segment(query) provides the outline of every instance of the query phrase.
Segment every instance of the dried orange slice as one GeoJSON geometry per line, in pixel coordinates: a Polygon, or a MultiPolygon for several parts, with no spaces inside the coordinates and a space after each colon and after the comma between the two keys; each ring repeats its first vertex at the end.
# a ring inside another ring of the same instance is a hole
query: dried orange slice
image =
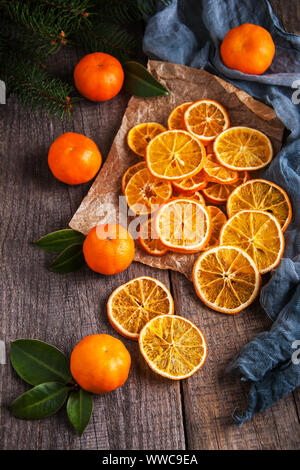
{"type": "Polygon", "coordinates": [[[157,316],[162,314],[171,315],[174,311],[174,302],[170,292],[164,284],[158,280],[147,276],[143,276],[134,279],[122,285],[112,292],[108,300],[107,307],[108,318],[111,324],[119,333],[128,338],[137,340],[141,330],[147,322],[157,316]]]}
{"type": "Polygon", "coordinates": [[[182,199],[186,198],[195,200],[201,204],[205,206],[205,200],[201,193],[198,191],[197,191],[192,194],[187,196],[187,195],[183,193],[179,193],[177,197],[181,199],[184,198],[182,199]]]}
{"type": "Polygon", "coordinates": [[[193,270],[193,281],[196,292],[199,297],[207,306],[216,311],[228,314],[236,314],[251,304],[259,292],[260,282],[260,275],[257,267],[252,259],[246,252],[239,248],[230,246],[219,246],[210,249],[199,256],[195,263],[193,270]]]}
{"type": "Polygon", "coordinates": [[[162,244],[157,235],[154,228],[154,224],[153,219],[149,219],[143,223],[141,227],[140,232],[139,240],[140,244],[145,251],[151,255],[157,256],[161,256],[167,253],[168,249],[162,244]]]}
{"type": "Polygon", "coordinates": [[[241,210],[252,209],[267,211],[277,218],[283,231],[287,228],[292,216],[292,207],[288,196],[284,190],[279,186],[269,181],[261,179],[255,179],[245,183],[236,188],[230,195],[227,201],[227,211],[229,218],[241,210]]]}
{"type": "Polygon", "coordinates": [[[190,321],[185,318],[174,315],[162,315],[154,318],[147,323],[143,328],[139,337],[139,345],[141,353],[148,364],[153,371],[162,376],[175,380],[184,379],[194,374],[205,362],[207,354],[207,348],[204,336],[200,329],[190,321]]]}
{"type": "Polygon", "coordinates": [[[207,154],[204,165],[203,170],[207,177],[209,181],[215,182],[221,184],[233,184],[238,180],[239,176],[238,172],[234,170],[231,170],[221,165],[213,153],[209,153],[211,154],[207,154]]]}
{"type": "Polygon", "coordinates": [[[127,137],[127,142],[130,149],[135,153],[140,156],[145,157],[145,150],[148,144],[154,137],[163,132],[167,129],[162,125],[158,123],[154,122],[149,123],[145,123],[139,124],[134,127],[128,132],[127,137]]]}
{"type": "Polygon", "coordinates": [[[202,190],[203,194],[208,201],[214,204],[225,204],[228,197],[234,189],[249,179],[249,175],[247,171],[239,173],[239,178],[237,182],[232,184],[221,184],[213,182],[208,182],[207,186],[202,190]]]}
{"type": "Polygon", "coordinates": [[[148,214],[158,209],[160,205],[168,201],[172,195],[172,186],[170,182],[161,180],[152,176],[149,172],[147,168],[140,170],[131,177],[125,189],[125,194],[128,206],[137,215],[148,214]]]}
{"type": "Polygon", "coordinates": [[[183,117],[184,113],[187,109],[193,102],[185,102],[173,109],[168,118],[168,128],[169,130],[180,129],[185,129],[183,122],[183,117]]]}
{"type": "Polygon", "coordinates": [[[149,144],[146,149],[146,161],[149,171],[156,177],[174,181],[183,179],[192,176],[200,171],[203,166],[206,153],[203,144],[195,137],[183,130],[171,130],[163,133],[155,137],[149,144]]]}
{"type": "Polygon", "coordinates": [[[284,248],[284,237],[279,223],[276,218],[267,212],[252,210],[245,210],[237,213],[229,219],[221,229],[220,238],[220,245],[231,245],[243,249],[255,262],[261,274],[268,272],[278,265],[283,254],[284,248]]]}
{"type": "Polygon", "coordinates": [[[155,219],[155,229],[162,243],[171,250],[178,252],[191,253],[199,251],[205,247],[211,235],[211,220],[205,206],[193,199],[189,198],[175,198],[162,206],[157,213],[155,219]]]}
{"type": "Polygon", "coordinates": [[[203,170],[199,172],[192,176],[179,181],[175,181],[172,183],[175,190],[181,192],[182,192],[187,195],[190,195],[199,190],[205,188],[208,182],[205,174],[203,170]]]}
{"type": "Polygon", "coordinates": [[[220,163],[228,168],[239,171],[244,170],[256,170],[265,167],[272,160],[273,154],[273,149],[270,139],[263,133],[255,129],[239,126],[241,127],[233,127],[221,133],[216,139],[214,143],[214,152],[220,163]]]}
{"type": "Polygon", "coordinates": [[[209,241],[205,248],[205,250],[209,249],[215,246],[219,245],[219,237],[221,229],[227,220],[227,218],[223,212],[218,207],[212,206],[207,206],[207,211],[208,211],[211,218],[212,228],[211,236],[209,241]]]}
{"type": "Polygon", "coordinates": [[[209,142],[215,139],[220,133],[229,128],[230,123],[228,114],[224,107],[221,104],[213,100],[203,99],[198,101],[197,101],[187,108],[184,114],[184,120],[185,128],[196,137],[206,142],[209,142]]]}
{"type": "Polygon", "coordinates": [[[146,168],[146,163],[143,161],[129,167],[125,172],[123,175],[122,180],[122,191],[125,196],[125,189],[131,177],[140,170],[146,168]]]}

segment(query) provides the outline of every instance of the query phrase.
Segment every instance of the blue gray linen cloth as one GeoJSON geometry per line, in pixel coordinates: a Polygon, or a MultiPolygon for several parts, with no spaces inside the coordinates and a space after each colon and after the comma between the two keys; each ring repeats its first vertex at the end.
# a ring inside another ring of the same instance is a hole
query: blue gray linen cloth
{"type": "Polygon", "coordinates": [[[284,257],[279,265],[272,273],[271,280],[261,289],[260,302],[264,309],[274,323],[270,331],[261,333],[242,349],[229,366],[229,370],[240,375],[242,380],[251,382],[247,411],[234,415],[235,421],[240,424],[252,418],[253,414],[267,408],[300,385],[300,350],[300,318],[300,68],[300,37],[284,31],[267,0],[174,0],[167,8],[160,7],[158,12],[148,21],[144,37],[143,50],[150,58],[172,62],[206,70],[211,73],[218,75],[273,107],[278,117],[290,132],[288,143],[260,175],[265,178],[277,183],[287,191],[293,205],[293,218],[285,234],[286,246],[284,257]],[[271,67],[262,75],[248,75],[227,68],[222,62],[219,52],[220,45],[225,35],[230,29],[244,23],[253,23],[265,27],[271,34],[276,46],[276,53],[271,67]]]}

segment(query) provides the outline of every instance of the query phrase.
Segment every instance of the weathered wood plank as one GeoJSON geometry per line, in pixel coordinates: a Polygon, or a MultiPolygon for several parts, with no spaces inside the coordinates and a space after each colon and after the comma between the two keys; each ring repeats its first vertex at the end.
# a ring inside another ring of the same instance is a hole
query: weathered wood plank
{"type": "Polygon", "coordinates": [[[272,7],[282,26],[289,32],[296,34],[300,34],[299,20],[300,18],[300,4],[298,0],[291,0],[287,3],[286,0],[270,0],[272,7]]]}
{"type": "MultiPolygon", "coordinates": [[[[87,334],[104,332],[120,337],[109,324],[106,314],[106,301],[114,288],[132,278],[144,274],[153,275],[168,284],[168,272],[152,270],[138,263],[131,266],[126,272],[114,277],[102,277],[86,268],[73,274],[61,276],[47,271],[46,266],[53,257],[38,250],[32,246],[31,241],[53,230],[65,227],[86,193],[90,184],[69,187],[55,180],[48,169],[47,152],[52,141],[63,132],[72,130],[90,136],[97,144],[105,158],[123,115],[128,99],[127,95],[122,94],[113,100],[102,104],[82,103],[76,111],[72,121],[59,122],[38,117],[12,101],[0,108],[0,129],[2,180],[1,207],[1,284],[4,288],[1,298],[0,339],[5,341],[7,350],[12,339],[24,337],[36,338],[52,343],[68,354],[79,340],[87,334]]],[[[185,445],[181,408],[180,385],[176,383],[168,383],[152,373],[140,355],[137,343],[123,339],[132,357],[132,365],[129,378],[124,387],[108,395],[95,397],[95,406],[91,424],[82,437],[77,437],[67,419],[65,411],[61,411],[58,415],[38,422],[27,422],[18,420],[9,415],[8,404],[28,387],[14,372],[9,363],[0,366],[1,425],[0,430],[0,447],[6,449],[177,449],[184,449],[185,445]]],[[[67,51],[61,62],[69,66],[74,59],[67,51]]]]}

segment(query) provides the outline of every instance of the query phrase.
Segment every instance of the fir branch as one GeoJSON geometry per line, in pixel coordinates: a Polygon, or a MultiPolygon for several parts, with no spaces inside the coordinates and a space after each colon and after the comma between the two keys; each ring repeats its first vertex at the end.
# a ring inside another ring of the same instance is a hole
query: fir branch
{"type": "Polygon", "coordinates": [[[73,15],[81,16],[86,19],[90,14],[86,11],[91,5],[90,0],[78,0],[68,1],[68,3],[64,0],[33,0],[42,6],[50,7],[55,8],[73,15]]]}
{"type": "Polygon", "coordinates": [[[51,77],[43,68],[29,60],[17,57],[13,57],[9,60],[6,58],[0,62],[0,79],[5,81],[8,91],[14,94],[28,107],[32,110],[36,109],[41,113],[46,112],[51,116],[57,116],[62,120],[65,115],[69,115],[75,102],[80,99],[70,97],[70,94],[74,91],[73,87],[59,79],[51,77]]]}
{"type": "Polygon", "coordinates": [[[45,62],[47,55],[47,50],[42,47],[42,43],[38,41],[36,37],[34,37],[21,25],[16,26],[9,18],[4,17],[0,17],[0,39],[2,44],[3,52],[9,54],[18,55],[22,58],[26,58],[31,60],[34,62],[39,64],[45,68],[45,62]]]}
{"type": "Polygon", "coordinates": [[[90,4],[90,0],[72,0],[67,3],[62,0],[0,0],[0,5],[11,20],[27,29],[36,37],[44,41],[45,44],[50,45],[48,52],[52,53],[57,51],[61,45],[67,44],[69,35],[80,28],[84,23],[86,27],[90,24],[86,10],[90,4]]]}

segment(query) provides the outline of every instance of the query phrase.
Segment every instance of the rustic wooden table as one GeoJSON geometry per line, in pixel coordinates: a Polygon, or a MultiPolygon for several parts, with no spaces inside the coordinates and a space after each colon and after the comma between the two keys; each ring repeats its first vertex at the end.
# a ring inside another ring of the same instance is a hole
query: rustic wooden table
{"type": "MultiPolygon", "coordinates": [[[[235,408],[245,405],[248,387],[224,373],[226,365],[242,346],[260,332],[270,327],[270,322],[257,303],[237,317],[228,317],[204,308],[195,295],[192,284],[179,273],[160,271],[135,263],[119,275],[105,278],[85,268],[73,274],[59,275],[49,272],[46,267],[52,257],[34,248],[31,241],[49,232],[66,226],[91,184],[70,188],[54,179],[47,166],[47,151],[53,140],[63,132],[74,131],[90,136],[99,146],[104,157],[107,155],[129,98],[123,93],[111,101],[97,105],[84,101],[76,110],[72,121],[59,122],[31,114],[13,99],[0,108],[0,145],[2,178],[1,193],[1,272],[0,340],[6,344],[6,364],[0,364],[0,393],[1,398],[0,421],[0,448],[5,449],[296,449],[300,447],[300,389],[241,427],[234,426],[231,415],[235,408]],[[68,422],[65,411],[39,422],[21,421],[12,417],[8,408],[9,403],[27,388],[10,367],[8,357],[9,341],[23,337],[40,339],[52,343],[68,354],[79,340],[88,334],[104,332],[117,336],[106,317],[106,301],[114,288],[138,275],[153,275],[171,287],[175,300],[175,311],[195,321],[205,331],[209,352],[207,361],[202,371],[182,383],[167,381],[152,373],[139,353],[137,343],[124,339],[132,357],[132,366],[129,378],[125,386],[108,395],[95,397],[93,417],[89,426],[80,439],[68,422]]],[[[272,0],[272,4],[284,27],[289,31],[299,33],[300,4],[298,0],[272,0]]],[[[65,70],[72,70],[80,56],[66,51],[61,55],[65,70]]]]}

